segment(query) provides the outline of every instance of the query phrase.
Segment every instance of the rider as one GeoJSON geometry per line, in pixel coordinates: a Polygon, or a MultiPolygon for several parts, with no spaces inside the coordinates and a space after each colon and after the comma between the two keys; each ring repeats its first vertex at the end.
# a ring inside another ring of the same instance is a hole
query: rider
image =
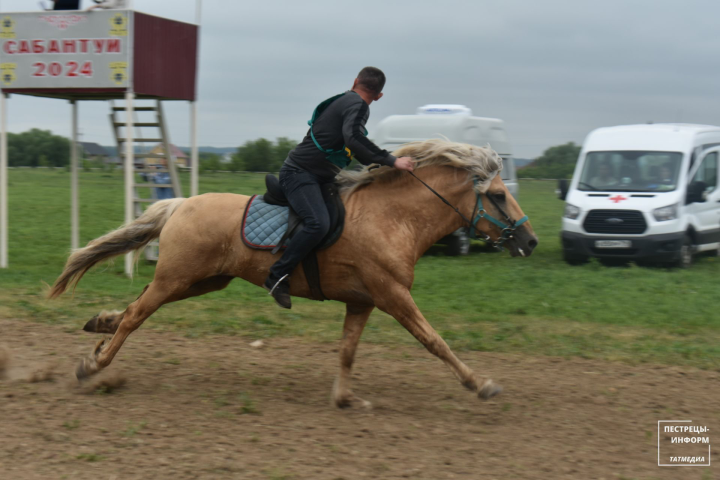
{"type": "Polygon", "coordinates": [[[301,231],[295,234],[282,256],[271,268],[264,286],[274,298],[277,304],[284,308],[291,308],[288,277],[293,270],[322,240],[330,230],[330,217],[322,195],[321,186],[334,181],[335,177],[352,156],[365,165],[378,164],[412,172],[413,165],[411,157],[397,158],[377,146],[365,136],[367,132],[364,127],[369,117],[369,105],[383,96],[382,90],[386,80],[383,71],[374,67],[364,67],[354,81],[352,89],[320,104],[313,115],[308,132],[303,140],[290,152],[279,173],[280,185],[294,211],[302,218],[304,225],[301,231]]]}

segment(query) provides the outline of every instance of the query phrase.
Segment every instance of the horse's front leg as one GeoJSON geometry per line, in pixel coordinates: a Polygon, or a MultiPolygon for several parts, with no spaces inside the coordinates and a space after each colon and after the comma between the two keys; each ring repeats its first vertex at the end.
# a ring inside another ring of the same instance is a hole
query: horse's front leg
{"type": "Polygon", "coordinates": [[[349,407],[355,402],[360,402],[363,406],[367,407],[371,406],[370,402],[365,401],[354,395],[350,388],[350,383],[351,371],[358,343],[362,333],[370,314],[374,308],[373,306],[363,306],[347,305],[341,346],[340,351],[340,359],[341,369],[333,387],[332,396],[332,400],[337,407],[344,408],[349,407]]]}
{"type": "Polygon", "coordinates": [[[486,400],[502,392],[502,387],[488,378],[477,377],[471,369],[458,359],[446,343],[424,317],[416,305],[408,289],[400,284],[396,283],[389,287],[386,282],[381,289],[373,295],[379,308],[392,316],[432,353],[442,360],[456,376],[464,387],[478,394],[479,398],[486,400]]]}

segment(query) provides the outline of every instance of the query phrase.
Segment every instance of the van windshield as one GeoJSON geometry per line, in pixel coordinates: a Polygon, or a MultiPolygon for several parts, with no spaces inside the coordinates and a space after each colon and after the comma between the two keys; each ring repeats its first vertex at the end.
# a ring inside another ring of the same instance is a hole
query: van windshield
{"type": "Polygon", "coordinates": [[[679,152],[645,151],[604,151],[587,153],[577,189],[584,191],[613,191],[634,192],[671,191],[676,189],[683,154],[679,152]]]}

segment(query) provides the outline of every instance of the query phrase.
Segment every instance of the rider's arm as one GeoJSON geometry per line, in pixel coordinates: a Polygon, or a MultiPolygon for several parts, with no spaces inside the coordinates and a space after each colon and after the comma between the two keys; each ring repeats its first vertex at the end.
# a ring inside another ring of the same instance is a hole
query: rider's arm
{"type": "Polygon", "coordinates": [[[394,166],[396,158],[385,150],[381,149],[371,141],[364,134],[364,126],[369,114],[368,106],[362,99],[358,98],[358,102],[354,102],[343,111],[343,123],[342,132],[345,146],[349,148],[356,159],[361,163],[365,165],[378,164],[390,166],[394,166]]]}

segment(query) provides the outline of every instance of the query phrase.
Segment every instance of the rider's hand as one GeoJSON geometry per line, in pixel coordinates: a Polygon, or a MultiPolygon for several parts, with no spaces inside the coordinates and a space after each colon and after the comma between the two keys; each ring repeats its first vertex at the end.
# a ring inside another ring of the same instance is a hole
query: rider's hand
{"type": "Polygon", "coordinates": [[[401,157],[397,158],[394,164],[394,168],[401,170],[406,170],[412,172],[413,170],[413,161],[411,157],[401,157]]]}

